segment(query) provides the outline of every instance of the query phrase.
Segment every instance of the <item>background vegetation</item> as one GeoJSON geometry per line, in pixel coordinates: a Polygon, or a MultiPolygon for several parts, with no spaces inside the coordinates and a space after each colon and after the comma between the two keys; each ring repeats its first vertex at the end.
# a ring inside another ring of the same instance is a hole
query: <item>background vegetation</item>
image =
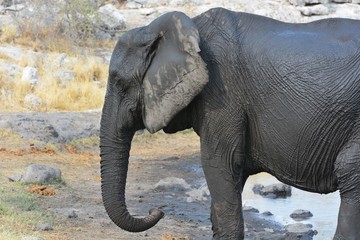
{"type": "Polygon", "coordinates": [[[111,51],[115,44],[115,40],[105,39],[100,38],[95,32],[98,27],[99,16],[97,10],[104,1],[88,0],[67,0],[63,1],[29,0],[28,2],[34,7],[30,17],[26,16],[14,15],[14,25],[1,25],[0,30],[0,46],[15,46],[24,52],[23,56],[19,59],[0,53],[0,61],[18,65],[21,70],[14,76],[9,76],[6,71],[0,68],[0,111],[78,111],[102,108],[108,71],[108,63],[96,53],[100,50],[105,51],[110,55],[111,51]],[[22,69],[28,66],[35,67],[38,71],[38,77],[42,84],[33,85],[28,82],[22,81],[22,69]],[[54,74],[64,69],[74,74],[74,78],[65,84],[54,74]],[[29,94],[37,96],[41,101],[41,106],[26,106],[24,99],[29,94]],[[64,53],[66,57],[66,62],[60,64],[54,64],[64,53]],[[39,57],[33,58],[34,53],[40,53],[39,57]]]}

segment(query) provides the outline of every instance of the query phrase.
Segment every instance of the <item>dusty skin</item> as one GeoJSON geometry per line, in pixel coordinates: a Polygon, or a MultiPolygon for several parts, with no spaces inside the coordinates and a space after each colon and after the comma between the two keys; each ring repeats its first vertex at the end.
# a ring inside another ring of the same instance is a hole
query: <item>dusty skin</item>
{"type": "MultiPolygon", "coordinates": [[[[4,214],[0,214],[0,239],[20,239],[24,236],[35,236],[44,239],[60,240],[77,239],[157,239],[165,240],[211,239],[211,227],[209,217],[210,199],[188,203],[185,191],[154,191],[154,185],[166,177],[184,178],[191,187],[199,187],[199,183],[205,182],[199,159],[199,139],[191,130],[171,135],[160,133],[153,135],[145,133],[136,136],[132,147],[127,189],[127,203],[131,212],[138,216],[146,215],[148,210],[153,207],[161,207],[166,215],[155,227],[148,231],[142,233],[132,234],[121,230],[111,222],[103,207],[100,191],[100,180],[98,148],[96,139],[84,139],[64,145],[49,145],[33,140],[24,140],[15,134],[2,129],[0,137],[2,142],[0,149],[0,177],[2,185],[0,199],[17,212],[15,217],[8,217],[4,214]],[[7,177],[23,172],[28,165],[33,163],[46,164],[58,167],[62,170],[62,182],[45,185],[55,191],[55,195],[45,196],[28,192],[33,186],[10,182],[7,177]],[[21,204],[4,195],[10,191],[18,193],[21,199],[23,194],[31,195],[36,206],[36,212],[40,212],[41,216],[32,217],[34,210],[22,209],[21,204]],[[46,223],[52,224],[53,230],[49,231],[34,230],[35,225],[46,223]],[[72,211],[76,212],[77,218],[68,218],[72,211]],[[24,215],[33,220],[27,221],[22,219],[24,215]]],[[[252,214],[245,214],[249,239],[255,234],[270,228],[279,230],[282,226],[256,218],[252,218],[252,214]]]]}

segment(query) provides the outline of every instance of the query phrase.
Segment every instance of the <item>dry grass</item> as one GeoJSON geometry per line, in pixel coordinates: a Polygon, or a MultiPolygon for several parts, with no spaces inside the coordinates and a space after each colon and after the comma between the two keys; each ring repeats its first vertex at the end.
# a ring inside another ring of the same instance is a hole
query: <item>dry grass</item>
{"type": "Polygon", "coordinates": [[[4,72],[0,70],[0,100],[2,103],[0,106],[0,111],[11,111],[9,112],[19,111],[78,111],[101,108],[103,104],[106,83],[108,71],[108,65],[93,57],[71,57],[71,61],[61,67],[53,63],[60,54],[52,54],[47,55],[39,55],[39,57],[27,58],[21,58],[17,64],[22,68],[29,66],[38,68],[38,76],[41,82],[35,86],[21,80],[22,73],[17,74],[13,79],[4,72]],[[27,94],[31,94],[41,99],[41,104],[38,106],[30,106],[25,104],[24,99],[27,94]],[[63,71],[73,72],[75,78],[63,83],[55,73],[63,71]]]}
{"type": "Polygon", "coordinates": [[[186,236],[184,237],[178,237],[174,236],[171,234],[166,234],[162,236],[161,236],[160,240],[191,240],[190,238],[186,236]]]}
{"type": "Polygon", "coordinates": [[[198,154],[200,147],[200,143],[199,138],[196,133],[192,130],[184,130],[186,131],[179,132],[175,134],[166,134],[161,131],[157,133],[153,134],[146,132],[135,136],[132,143],[131,155],[139,157],[143,159],[153,159],[166,157],[171,156],[176,156],[180,157],[186,155],[198,154]]]}
{"type": "Polygon", "coordinates": [[[0,29],[0,42],[3,43],[14,43],[17,34],[17,30],[15,26],[11,25],[2,25],[0,29]]]}
{"type": "MultiPolygon", "coordinates": [[[[2,144],[0,148],[1,168],[0,179],[1,183],[0,188],[0,240],[18,240],[25,236],[36,236],[42,239],[62,240],[79,239],[101,239],[89,236],[93,231],[88,231],[95,225],[88,226],[89,222],[79,220],[73,221],[65,220],[63,215],[54,214],[41,203],[54,200],[62,196],[68,188],[66,186],[70,186],[70,189],[79,189],[84,187],[84,182],[96,182],[93,188],[98,188],[100,180],[98,147],[92,150],[80,152],[73,149],[79,145],[91,147],[98,144],[99,138],[94,136],[87,138],[75,140],[68,146],[57,146],[64,150],[56,150],[56,146],[38,144],[31,140],[24,140],[18,135],[11,131],[0,129],[0,140],[2,144]],[[39,164],[49,164],[61,169],[63,178],[66,182],[65,188],[61,182],[53,183],[45,187],[25,185],[8,181],[7,176],[11,176],[22,172],[28,165],[35,162],[39,164]],[[49,223],[54,226],[54,231],[33,231],[34,226],[40,223],[49,223]],[[45,196],[46,189],[54,189],[56,196],[45,196]],[[84,237],[73,236],[79,233],[84,237]],[[38,194],[28,192],[29,188],[33,192],[38,194]]],[[[152,159],[165,157],[190,155],[199,151],[199,139],[193,131],[188,130],[171,135],[160,132],[153,134],[146,133],[136,135],[132,145],[132,155],[145,159],[152,159]]],[[[161,240],[190,240],[188,236],[169,232],[171,233],[162,235],[161,240]]],[[[107,235],[103,225],[94,230],[105,231],[103,236],[107,235]]],[[[96,190],[91,189],[91,193],[96,190]]]]}
{"type": "Polygon", "coordinates": [[[78,111],[101,108],[103,103],[106,82],[108,71],[108,64],[92,56],[92,52],[96,49],[107,49],[110,51],[115,45],[115,41],[111,40],[101,40],[90,38],[86,38],[79,40],[74,40],[74,38],[62,33],[60,24],[55,23],[47,27],[41,26],[31,21],[24,21],[16,23],[19,26],[9,25],[0,26],[0,44],[18,45],[24,53],[20,59],[16,59],[4,53],[0,54],[0,61],[6,64],[17,64],[21,70],[28,66],[34,67],[38,69],[38,74],[41,84],[34,86],[21,81],[22,74],[21,72],[13,76],[8,76],[7,72],[0,67],[0,111],[78,111]],[[62,70],[75,73],[75,76],[73,80],[67,83],[62,82],[54,74],[62,70]],[[24,103],[24,99],[27,94],[31,94],[41,99],[41,106],[29,106],[24,103]],[[57,66],[53,64],[60,55],[65,53],[72,60],[63,66],[57,66]],[[33,52],[27,55],[26,52],[33,52]]]}

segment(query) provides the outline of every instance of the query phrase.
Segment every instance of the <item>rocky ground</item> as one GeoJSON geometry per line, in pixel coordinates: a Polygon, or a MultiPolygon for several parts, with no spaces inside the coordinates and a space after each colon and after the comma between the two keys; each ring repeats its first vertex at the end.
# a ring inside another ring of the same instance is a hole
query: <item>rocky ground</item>
{"type": "MultiPolygon", "coordinates": [[[[108,217],[103,207],[101,198],[98,147],[98,140],[88,140],[98,135],[100,112],[83,112],[79,113],[0,113],[0,129],[8,134],[2,134],[0,174],[1,179],[8,187],[15,183],[8,181],[8,177],[23,173],[30,164],[44,164],[59,168],[62,172],[62,179],[67,184],[53,186],[56,193],[39,198],[41,208],[55,214],[57,220],[50,225],[51,231],[47,223],[39,222],[31,236],[42,236],[37,239],[49,239],[55,236],[63,236],[57,239],[189,239],[211,239],[211,226],[209,218],[210,199],[202,170],[200,166],[198,137],[191,131],[174,135],[158,134],[154,136],[147,133],[139,133],[134,140],[130,160],[127,190],[127,202],[130,212],[139,217],[145,215],[151,207],[160,207],[167,215],[153,228],[143,233],[133,234],[122,231],[115,226],[108,217]],[[9,137],[16,140],[9,142],[9,137]]],[[[309,227],[303,224],[285,226],[275,221],[273,216],[267,212],[261,213],[247,205],[244,209],[244,214],[246,225],[246,239],[311,239],[316,232],[309,227]]],[[[276,186],[277,191],[284,191],[282,186],[276,186]]],[[[260,191],[265,192],[265,188],[259,185],[260,191]]],[[[38,186],[32,192],[39,193],[38,186]]],[[[286,186],[285,191],[290,191],[286,186]]]]}

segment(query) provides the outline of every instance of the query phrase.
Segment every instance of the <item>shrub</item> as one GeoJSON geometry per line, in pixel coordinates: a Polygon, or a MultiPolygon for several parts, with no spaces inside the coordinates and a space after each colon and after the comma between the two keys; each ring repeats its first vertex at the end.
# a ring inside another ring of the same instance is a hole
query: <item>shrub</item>
{"type": "Polygon", "coordinates": [[[23,10],[13,13],[13,18],[16,24],[17,32],[14,27],[3,27],[0,32],[0,42],[12,42],[31,47],[35,50],[47,50],[70,53],[76,50],[76,46],[91,46],[95,45],[94,39],[96,39],[96,47],[113,47],[112,41],[101,40],[96,37],[96,24],[99,20],[99,15],[97,11],[102,2],[95,0],[67,0],[63,1],[59,0],[50,1],[46,0],[29,0],[25,2],[28,6],[23,10]]]}

